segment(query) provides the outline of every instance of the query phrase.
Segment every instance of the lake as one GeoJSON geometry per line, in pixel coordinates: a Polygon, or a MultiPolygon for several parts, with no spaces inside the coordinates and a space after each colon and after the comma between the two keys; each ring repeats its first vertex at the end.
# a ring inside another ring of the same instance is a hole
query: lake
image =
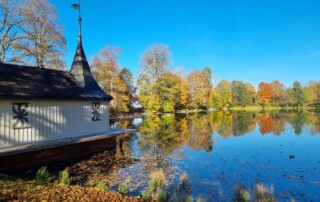
{"type": "Polygon", "coordinates": [[[150,173],[159,169],[163,170],[169,184],[177,184],[182,174],[187,174],[191,189],[191,193],[194,198],[200,197],[208,201],[230,201],[235,199],[235,190],[244,189],[254,198],[254,189],[257,184],[262,185],[272,192],[276,199],[282,201],[290,200],[303,201],[320,201],[320,115],[313,112],[293,111],[283,112],[219,112],[184,114],[168,114],[157,116],[148,116],[127,120],[111,121],[112,127],[129,128],[139,128],[140,132],[133,136],[125,135],[118,139],[117,148],[113,151],[107,151],[85,158],[70,162],[66,165],[57,165],[48,169],[55,170],[69,168],[74,182],[83,185],[93,185],[103,179],[109,180],[114,187],[121,183],[129,184],[131,195],[140,195],[148,186],[150,173]]]}

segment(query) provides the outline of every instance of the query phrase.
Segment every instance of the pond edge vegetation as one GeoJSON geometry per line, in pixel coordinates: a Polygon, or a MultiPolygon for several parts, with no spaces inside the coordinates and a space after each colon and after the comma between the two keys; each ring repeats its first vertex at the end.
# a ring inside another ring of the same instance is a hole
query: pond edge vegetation
{"type": "MultiPolygon", "coordinates": [[[[180,201],[193,202],[202,202],[207,201],[200,196],[192,198],[192,187],[187,174],[185,173],[181,176],[178,182],[174,184],[169,184],[162,169],[156,170],[150,174],[149,189],[143,192],[141,196],[128,196],[129,188],[126,184],[119,184],[117,190],[109,188],[109,182],[105,180],[100,181],[95,187],[84,187],[77,185],[71,185],[68,171],[64,170],[59,173],[59,177],[56,179],[47,171],[46,167],[42,167],[36,172],[35,180],[23,180],[10,176],[0,174],[0,200],[6,201],[25,200],[72,200],[83,199],[101,201],[107,200],[144,201],[157,201],[162,202],[171,201],[176,202],[180,201]]],[[[233,187],[234,193],[234,197],[233,201],[249,202],[252,201],[268,201],[275,202],[276,198],[273,194],[273,189],[272,185],[268,187],[263,184],[256,182],[252,191],[246,187],[241,185],[233,187]]]]}

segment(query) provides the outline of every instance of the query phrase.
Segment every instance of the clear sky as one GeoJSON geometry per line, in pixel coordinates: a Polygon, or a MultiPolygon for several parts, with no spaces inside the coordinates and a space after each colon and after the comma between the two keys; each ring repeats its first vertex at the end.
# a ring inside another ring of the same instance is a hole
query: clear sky
{"type": "MultiPolygon", "coordinates": [[[[273,80],[279,80],[289,87],[296,79],[304,83],[310,80],[320,81],[320,0],[232,0],[228,1],[214,0],[82,0],[83,36],[84,49],[89,60],[103,48],[107,45],[120,47],[122,51],[119,61],[121,66],[129,68],[133,73],[138,73],[140,58],[143,51],[152,43],[166,43],[172,53],[171,67],[178,67],[183,66],[185,73],[207,66],[211,67],[213,73],[218,80],[225,79],[230,81],[235,80],[240,80],[249,82],[256,86],[262,81],[269,82],[273,80]]],[[[65,26],[64,34],[67,40],[68,52],[66,58],[69,68],[72,61],[77,41],[77,11],[71,8],[71,3],[77,3],[77,0],[51,0],[50,2],[56,6],[61,23],[65,26]]]]}

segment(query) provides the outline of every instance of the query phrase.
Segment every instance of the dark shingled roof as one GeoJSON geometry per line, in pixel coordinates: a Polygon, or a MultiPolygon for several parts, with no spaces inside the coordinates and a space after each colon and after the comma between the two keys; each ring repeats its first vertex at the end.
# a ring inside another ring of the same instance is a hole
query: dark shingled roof
{"type": "Polygon", "coordinates": [[[109,100],[113,98],[104,92],[99,88],[101,92],[100,95],[94,92],[86,91],[81,87],[74,77],[71,72],[40,68],[36,67],[24,66],[0,63],[0,99],[18,98],[23,99],[73,99],[96,100],[109,100]]]}

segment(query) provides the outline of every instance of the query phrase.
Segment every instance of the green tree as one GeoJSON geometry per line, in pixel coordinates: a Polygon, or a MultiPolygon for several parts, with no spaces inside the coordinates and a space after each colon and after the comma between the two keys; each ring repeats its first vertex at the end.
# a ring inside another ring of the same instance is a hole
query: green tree
{"type": "Polygon", "coordinates": [[[292,103],[296,106],[302,106],[306,101],[305,95],[304,95],[302,86],[301,86],[300,82],[296,81],[293,84],[293,86],[292,91],[291,91],[294,103],[292,103]]]}
{"type": "Polygon", "coordinates": [[[155,94],[159,97],[161,101],[162,109],[165,112],[173,112],[175,109],[175,107],[179,101],[179,97],[178,96],[180,89],[177,76],[172,73],[168,72],[162,76],[158,78],[154,86],[155,94]]]}
{"type": "Polygon", "coordinates": [[[136,88],[133,84],[133,78],[132,74],[129,69],[125,68],[124,68],[120,70],[120,75],[122,79],[125,83],[127,87],[128,91],[128,95],[130,100],[129,106],[127,107],[131,108],[132,104],[136,101],[136,97],[135,94],[136,92],[136,88]]]}
{"type": "Polygon", "coordinates": [[[250,95],[246,86],[244,82],[234,80],[236,81],[232,81],[231,84],[232,95],[233,105],[238,106],[245,106],[251,103],[251,100],[250,95]]]}

